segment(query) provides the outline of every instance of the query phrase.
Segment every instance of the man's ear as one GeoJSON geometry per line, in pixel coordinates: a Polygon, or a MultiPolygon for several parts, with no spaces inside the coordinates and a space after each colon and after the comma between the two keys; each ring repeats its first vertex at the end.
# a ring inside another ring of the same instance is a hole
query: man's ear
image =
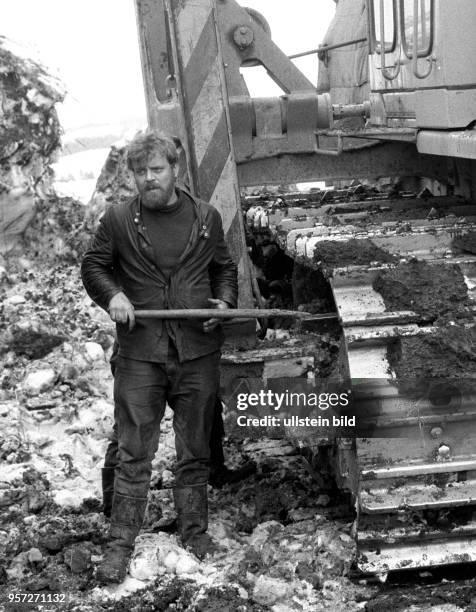
{"type": "Polygon", "coordinates": [[[175,163],[172,168],[173,168],[173,174],[175,179],[177,179],[179,174],[179,164],[177,163],[175,163]]]}

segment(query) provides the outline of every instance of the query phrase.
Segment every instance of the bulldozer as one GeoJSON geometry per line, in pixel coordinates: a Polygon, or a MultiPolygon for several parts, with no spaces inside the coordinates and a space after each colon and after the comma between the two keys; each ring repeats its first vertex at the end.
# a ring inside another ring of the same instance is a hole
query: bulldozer
{"type": "MultiPolygon", "coordinates": [[[[239,308],[254,308],[261,296],[245,239],[247,234],[278,248],[297,269],[324,279],[330,288],[342,335],[337,370],[351,385],[355,414],[368,424],[359,435],[333,438],[330,451],[335,479],[341,489],[349,491],[355,511],[354,532],[358,549],[357,567],[364,573],[383,574],[396,570],[476,561],[476,426],[474,294],[476,286],[476,84],[476,2],[464,0],[338,0],[334,20],[323,43],[311,51],[319,60],[318,84],[311,83],[274,41],[266,17],[231,0],[135,0],[142,68],[149,125],[175,135],[181,143],[183,177],[193,193],[217,206],[222,216],[226,239],[239,270],[239,308]],[[257,196],[242,200],[242,192],[255,186],[302,183],[322,180],[330,187],[307,196],[289,193],[279,198],[257,196]],[[251,98],[241,69],[261,65],[283,92],[279,97],[251,98]]],[[[230,324],[228,332],[240,346],[240,351],[228,350],[221,359],[224,383],[258,377],[265,381],[282,376],[308,376],[314,346],[262,348],[257,338],[254,318],[230,324]]]]}

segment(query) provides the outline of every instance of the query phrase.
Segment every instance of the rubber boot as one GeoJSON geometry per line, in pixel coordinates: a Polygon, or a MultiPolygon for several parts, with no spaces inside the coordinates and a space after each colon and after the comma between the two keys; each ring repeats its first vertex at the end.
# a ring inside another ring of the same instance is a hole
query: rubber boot
{"type": "Polygon", "coordinates": [[[104,467],[101,472],[102,478],[102,483],[103,505],[102,509],[105,517],[110,518],[111,514],[114,491],[115,468],[109,467],[104,467]]]}
{"type": "Polygon", "coordinates": [[[177,512],[178,532],[183,546],[188,549],[201,560],[208,554],[212,554],[218,550],[212,539],[206,532],[208,525],[208,505],[207,484],[184,487],[177,487],[173,489],[175,508],[177,512]]]}
{"type": "Polygon", "coordinates": [[[136,538],[140,530],[143,520],[147,503],[147,498],[136,498],[124,496],[116,493],[113,499],[109,537],[108,542],[105,548],[103,560],[97,571],[97,579],[103,584],[122,582],[125,578],[136,538]]]}

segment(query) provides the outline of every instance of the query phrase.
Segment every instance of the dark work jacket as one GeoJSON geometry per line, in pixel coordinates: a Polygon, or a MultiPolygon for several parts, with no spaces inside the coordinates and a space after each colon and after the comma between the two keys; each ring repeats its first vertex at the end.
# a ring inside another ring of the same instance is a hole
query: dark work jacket
{"type": "MultiPolygon", "coordinates": [[[[217,298],[225,301],[232,307],[236,307],[237,297],[237,267],[230,257],[224,238],[221,217],[216,208],[186,193],[192,200],[196,216],[188,244],[168,280],[157,266],[153,246],[142,222],[140,200],[138,196],[123,204],[109,207],[101,220],[91,246],[84,256],[81,268],[82,280],[88,294],[100,307],[107,310],[112,297],[122,290],[136,309],[176,309],[211,308],[208,298],[217,298]]],[[[176,320],[164,322],[157,319],[139,319],[130,332],[125,324],[116,324],[120,356],[146,361],[165,362],[167,357],[160,348],[159,341],[168,328],[175,341],[180,361],[187,361],[210,353],[220,349],[224,339],[221,324],[208,334],[203,331],[203,320],[176,320]]]]}

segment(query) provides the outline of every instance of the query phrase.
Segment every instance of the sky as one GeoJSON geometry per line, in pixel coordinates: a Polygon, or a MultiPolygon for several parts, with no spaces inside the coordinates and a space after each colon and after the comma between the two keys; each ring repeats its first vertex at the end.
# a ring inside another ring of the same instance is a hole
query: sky
{"type": "MultiPolygon", "coordinates": [[[[18,43],[26,54],[38,60],[63,82],[67,92],[66,101],[57,108],[63,128],[66,132],[89,125],[125,122],[146,117],[135,15],[134,0],[0,0],[0,34],[18,43]]],[[[272,38],[287,55],[316,48],[323,38],[335,10],[335,0],[240,0],[240,4],[256,9],[265,16],[271,28],[272,38]]],[[[317,60],[315,56],[296,60],[296,64],[313,83],[317,82],[317,60]]],[[[280,90],[269,88],[263,74],[249,84],[252,95],[278,95],[280,90]]]]}

